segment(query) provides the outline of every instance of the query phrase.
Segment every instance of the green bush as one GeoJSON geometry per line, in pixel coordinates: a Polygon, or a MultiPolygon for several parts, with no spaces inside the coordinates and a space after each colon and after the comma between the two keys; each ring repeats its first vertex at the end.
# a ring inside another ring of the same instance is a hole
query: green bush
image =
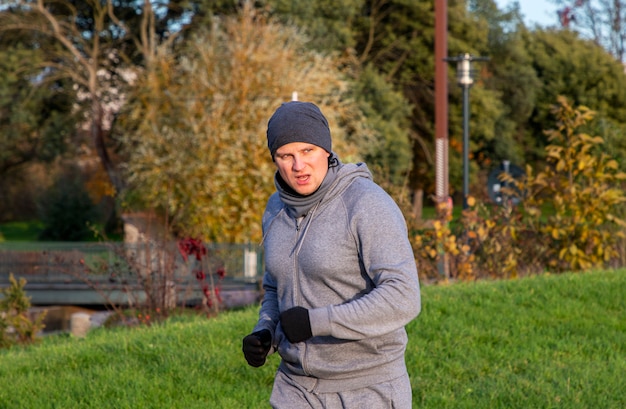
{"type": "Polygon", "coordinates": [[[11,273],[9,280],[11,285],[5,288],[0,288],[0,317],[0,348],[7,348],[17,344],[29,344],[37,341],[37,335],[44,327],[43,323],[46,313],[42,312],[32,319],[29,314],[30,302],[30,298],[25,295],[24,287],[27,281],[21,277],[18,282],[11,273]]]}
{"type": "Polygon", "coordinates": [[[525,189],[530,193],[524,202],[525,212],[534,219],[546,220],[539,225],[539,231],[545,240],[550,242],[547,255],[549,269],[555,271],[576,271],[604,267],[618,256],[618,244],[625,239],[624,231],[626,224],[615,212],[626,200],[623,190],[619,186],[619,182],[626,179],[626,174],[619,171],[619,163],[602,150],[603,139],[599,136],[591,136],[581,131],[586,123],[593,118],[594,112],[585,107],[574,108],[563,98],[559,98],[559,105],[554,110],[558,127],[547,132],[551,144],[546,147],[548,165],[543,171],[533,175],[529,167],[525,189]],[[542,219],[542,210],[546,204],[555,211],[542,219]]]}
{"type": "Polygon", "coordinates": [[[77,175],[65,174],[60,176],[45,194],[39,204],[41,217],[44,228],[39,236],[40,240],[61,241],[81,241],[87,239],[94,234],[90,228],[98,219],[98,213],[96,207],[89,196],[81,179],[77,175]]]}

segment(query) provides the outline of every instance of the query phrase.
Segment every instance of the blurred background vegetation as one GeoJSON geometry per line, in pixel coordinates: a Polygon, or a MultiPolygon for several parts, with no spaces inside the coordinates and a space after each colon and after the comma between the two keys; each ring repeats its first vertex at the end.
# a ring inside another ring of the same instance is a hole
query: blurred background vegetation
{"type": "MultiPolygon", "coordinates": [[[[329,119],[338,153],[344,162],[365,160],[379,181],[405,209],[417,249],[427,249],[424,258],[437,259],[442,247],[465,258],[454,264],[456,276],[476,274],[465,268],[468,256],[458,232],[445,233],[451,218],[445,219],[433,238],[423,236],[423,218],[434,213],[434,0],[416,0],[187,0],[53,1],[3,0],[0,17],[0,223],[36,222],[40,240],[88,240],[96,227],[112,238],[121,235],[122,214],[149,210],[161,216],[176,237],[199,237],[206,241],[231,243],[261,242],[260,220],[266,200],[273,190],[273,167],[265,142],[266,121],[277,106],[293,97],[317,103],[329,119]]],[[[448,1],[448,53],[490,57],[476,66],[470,109],[470,194],[488,206],[487,176],[505,160],[546,177],[564,169],[553,157],[555,146],[567,146],[571,138],[555,144],[551,131],[598,137],[603,141],[584,148],[615,161],[602,160],[601,174],[578,183],[582,188],[592,183],[622,192],[602,203],[602,220],[571,236],[545,226],[535,228],[576,256],[572,237],[587,239],[590,231],[614,223],[623,213],[623,173],[626,169],[626,78],[620,39],[626,32],[619,22],[626,2],[553,1],[563,7],[551,27],[527,27],[516,5],[501,11],[493,0],[448,1]],[[594,114],[579,123],[562,126],[565,111],[583,115],[589,108],[594,114]]],[[[459,204],[462,187],[462,93],[455,80],[455,66],[449,66],[449,192],[459,204]]],[[[497,232],[513,241],[497,265],[538,239],[528,218],[492,214],[483,218],[506,225],[519,219],[516,230],[497,232]]],[[[539,207],[556,215],[550,226],[569,222],[578,210],[543,201],[539,207]]],[[[592,265],[612,265],[625,258],[623,244],[616,244],[615,252],[601,253],[592,265]]],[[[576,153],[569,166],[575,170],[586,151],[576,153]]],[[[576,247],[584,252],[596,251],[592,242],[576,247]]],[[[567,266],[587,266],[581,256],[567,266]]],[[[478,221],[476,212],[464,225],[478,221]]],[[[473,225],[479,239],[485,231],[473,225]]],[[[556,190],[541,193],[554,199],[556,190]]]]}

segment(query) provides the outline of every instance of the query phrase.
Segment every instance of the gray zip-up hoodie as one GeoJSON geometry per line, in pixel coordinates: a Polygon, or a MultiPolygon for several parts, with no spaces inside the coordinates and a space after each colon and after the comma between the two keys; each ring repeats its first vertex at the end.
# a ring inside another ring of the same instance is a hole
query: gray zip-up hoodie
{"type": "Polygon", "coordinates": [[[264,293],[259,320],[254,330],[268,329],[273,335],[273,351],[277,350],[282,359],[280,369],[309,390],[320,392],[336,392],[360,388],[395,379],[407,373],[404,358],[407,340],[404,326],[419,314],[421,306],[419,281],[413,253],[407,235],[406,223],[400,210],[390,196],[372,180],[366,164],[341,164],[334,180],[321,199],[300,221],[291,214],[277,192],[270,197],[263,218],[265,256],[264,293]],[[308,308],[313,337],[304,342],[293,344],[288,341],[279,323],[280,313],[295,306],[308,308]]]}

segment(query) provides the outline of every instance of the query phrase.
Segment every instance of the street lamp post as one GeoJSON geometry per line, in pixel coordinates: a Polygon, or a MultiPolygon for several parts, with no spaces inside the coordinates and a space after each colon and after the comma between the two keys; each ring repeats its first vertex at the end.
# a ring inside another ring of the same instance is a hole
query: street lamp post
{"type": "Polygon", "coordinates": [[[468,205],[469,189],[469,118],[470,114],[469,105],[469,92],[470,88],[473,83],[473,73],[471,69],[471,61],[487,61],[489,57],[476,57],[466,53],[454,58],[447,58],[446,61],[453,61],[457,62],[457,83],[463,90],[463,209],[467,209],[468,205]]]}

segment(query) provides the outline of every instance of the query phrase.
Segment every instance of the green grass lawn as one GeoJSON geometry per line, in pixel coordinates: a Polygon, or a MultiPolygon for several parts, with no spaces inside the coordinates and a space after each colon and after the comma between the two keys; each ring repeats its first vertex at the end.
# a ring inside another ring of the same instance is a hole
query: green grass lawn
{"type": "Polygon", "coordinates": [[[23,221],[19,222],[9,222],[0,224],[0,242],[2,238],[6,241],[36,241],[43,228],[43,224],[37,221],[31,222],[26,222],[23,221]]]}
{"type": "MultiPolygon", "coordinates": [[[[626,406],[626,270],[579,274],[548,275],[509,281],[488,281],[424,287],[422,292],[423,312],[407,328],[410,341],[407,352],[407,361],[412,383],[415,408],[585,408],[620,409],[626,406]]],[[[278,357],[271,356],[266,366],[257,369],[247,366],[241,352],[241,339],[253,328],[259,308],[255,306],[238,311],[225,312],[216,318],[188,317],[174,318],[161,325],[131,329],[121,328],[93,330],[84,340],[65,335],[47,336],[38,346],[0,351],[0,408],[237,408],[267,408],[278,357]]]]}
{"type": "MultiPolygon", "coordinates": [[[[43,223],[39,221],[15,221],[0,224],[0,243],[4,242],[19,243],[35,243],[39,241],[39,235],[44,229],[43,223]]],[[[103,237],[99,234],[95,233],[83,241],[90,242],[94,242],[103,241],[103,237]]],[[[119,241],[123,240],[123,233],[110,234],[106,241],[119,241]]],[[[95,227],[99,233],[104,230],[104,226],[97,224],[95,227]]]]}

